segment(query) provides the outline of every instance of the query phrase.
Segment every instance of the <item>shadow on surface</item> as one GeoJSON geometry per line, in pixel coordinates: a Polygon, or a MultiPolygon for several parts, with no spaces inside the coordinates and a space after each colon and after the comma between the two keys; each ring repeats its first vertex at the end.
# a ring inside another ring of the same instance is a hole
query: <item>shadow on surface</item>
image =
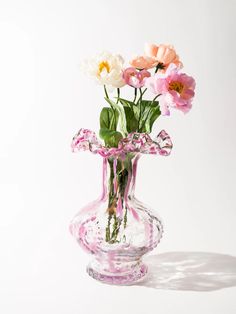
{"type": "Polygon", "coordinates": [[[212,291],[230,287],[236,286],[236,257],[232,256],[215,253],[199,252],[168,252],[163,254],[148,256],[145,261],[149,268],[149,272],[145,280],[137,285],[160,289],[191,291],[212,291]]]}

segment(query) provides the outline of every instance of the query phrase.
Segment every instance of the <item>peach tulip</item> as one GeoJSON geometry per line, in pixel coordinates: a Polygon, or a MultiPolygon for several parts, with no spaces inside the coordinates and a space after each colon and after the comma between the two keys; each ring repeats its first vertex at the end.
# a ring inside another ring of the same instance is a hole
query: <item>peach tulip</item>
{"type": "Polygon", "coordinates": [[[180,60],[179,61],[179,56],[177,55],[175,50],[173,46],[169,45],[161,44],[157,46],[158,45],[150,44],[146,44],[145,47],[145,55],[150,58],[154,60],[156,60],[157,63],[162,63],[165,67],[165,69],[172,63],[176,65],[178,67],[182,67],[182,64],[180,60]]]}
{"type": "Polygon", "coordinates": [[[146,70],[155,67],[157,64],[157,60],[151,57],[145,56],[136,56],[138,57],[134,57],[130,62],[131,66],[138,69],[144,69],[146,70]]]}

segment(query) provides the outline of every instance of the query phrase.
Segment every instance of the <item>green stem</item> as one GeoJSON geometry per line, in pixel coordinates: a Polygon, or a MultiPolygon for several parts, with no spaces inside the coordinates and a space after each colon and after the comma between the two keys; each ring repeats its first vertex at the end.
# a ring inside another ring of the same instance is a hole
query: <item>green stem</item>
{"type": "MultiPolygon", "coordinates": [[[[120,103],[119,102],[120,96],[120,88],[117,88],[117,99],[116,104],[120,103]]],[[[113,112],[115,119],[115,126],[117,124],[116,121],[116,112],[114,108],[113,107],[113,112]]]]}
{"type": "Polygon", "coordinates": [[[118,104],[120,97],[120,88],[117,88],[117,99],[116,104],[118,104]]]}
{"type": "Polygon", "coordinates": [[[143,93],[140,87],[139,89],[140,93],[140,96],[138,100],[137,105],[139,105],[139,112],[138,127],[138,131],[137,129],[138,133],[140,129],[139,126],[142,114],[141,105],[142,97],[145,91],[146,91],[145,89],[143,93]]]}
{"type": "Polygon", "coordinates": [[[134,91],[134,98],[133,103],[135,103],[137,95],[137,88],[135,88],[134,91]]]}
{"type": "Polygon", "coordinates": [[[139,88],[140,94],[140,96],[138,100],[136,105],[138,105],[140,101],[141,99],[142,101],[142,97],[147,90],[147,88],[143,89],[145,90],[143,92],[141,88],[139,88]]]}
{"type": "Polygon", "coordinates": [[[163,63],[158,63],[155,70],[155,75],[159,69],[164,69],[165,67],[163,63]]]}
{"type": "Polygon", "coordinates": [[[127,226],[127,206],[125,209],[124,222],[124,228],[128,227],[127,226]]]}
{"type": "Polygon", "coordinates": [[[128,179],[131,174],[132,170],[132,161],[133,156],[131,155],[124,160],[117,160],[116,170],[114,167],[114,159],[107,159],[110,167],[109,188],[108,212],[108,217],[107,224],[105,232],[106,242],[111,243],[115,243],[121,240],[119,239],[120,229],[123,223],[123,228],[127,228],[127,208],[125,205],[125,191],[127,187],[128,179]],[[124,217],[120,218],[116,216],[116,211],[118,198],[121,198],[122,202],[122,206],[124,209],[124,217]],[[116,178],[118,186],[117,192],[114,191],[114,178],[116,178]],[[115,174],[114,171],[115,170],[115,174]]]}
{"type": "Polygon", "coordinates": [[[117,215],[114,215],[114,219],[113,230],[112,235],[111,233],[110,243],[114,243],[118,242],[117,239],[119,232],[121,224],[122,221],[115,216],[117,215]]]}
{"type": "Polygon", "coordinates": [[[106,98],[110,99],[109,98],[109,96],[105,85],[104,86],[104,90],[106,98]]]}
{"type": "Polygon", "coordinates": [[[111,233],[110,228],[111,224],[112,214],[109,213],[108,220],[108,224],[106,230],[106,242],[109,242],[111,237],[111,233]]]}

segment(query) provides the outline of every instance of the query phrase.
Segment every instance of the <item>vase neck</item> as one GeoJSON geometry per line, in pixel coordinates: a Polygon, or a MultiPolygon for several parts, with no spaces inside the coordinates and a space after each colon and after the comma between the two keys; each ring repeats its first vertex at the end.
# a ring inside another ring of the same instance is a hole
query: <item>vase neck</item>
{"type": "Polygon", "coordinates": [[[133,197],[135,191],[136,181],[137,171],[138,161],[140,157],[140,154],[139,154],[135,156],[133,161],[132,164],[132,173],[131,178],[132,178],[131,182],[130,191],[133,197]]]}
{"type": "Polygon", "coordinates": [[[106,200],[107,196],[119,197],[123,198],[125,201],[134,196],[135,187],[136,181],[137,170],[137,166],[140,155],[138,154],[127,154],[124,158],[118,157],[103,158],[103,169],[102,190],[102,194],[101,198],[106,200]]]}

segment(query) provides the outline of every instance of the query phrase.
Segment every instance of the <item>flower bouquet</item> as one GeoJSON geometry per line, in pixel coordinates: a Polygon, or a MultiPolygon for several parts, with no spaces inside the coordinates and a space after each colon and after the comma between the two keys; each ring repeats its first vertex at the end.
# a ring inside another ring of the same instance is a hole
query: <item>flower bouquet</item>
{"type": "Polygon", "coordinates": [[[162,115],[169,116],[172,110],[176,109],[186,113],[191,109],[194,95],[195,83],[193,78],[182,72],[182,64],[173,47],[168,45],[162,45],[146,44],[144,55],[135,57],[130,62],[130,67],[125,67],[123,58],[119,55],[104,53],[84,62],[83,67],[87,73],[103,86],[107,106],[102,108],[100,115],[100,141],[92,130],[80,129],[72,141],[72,152],[87,151],[101,155],[103,159],[102,186],[101,196],[96,200],[83,207],[70,223],[70,230],[72,234],[83,248],[94,256],[92,261],[87,268],[89,275],[100,281],[112,284],[131,284],[143,278],[147,272],[147,267],[141,260],[142,256],[156,247],[162,237],[163,229],[160,217],[151,209],[136,198],[134,194],[138,160],[142,154],[150,154],[168,156],[172,148],[172,141],[164,129],[155,137],[150,136],[155,121],[162,115]],[[125,86],[133,90],[133,97],[129,99],[124,98],[123,91],[125,86]],[[145,97],[148,92],[154,96],[149,99],[145,97]],[[116,91],[115,95],[111,96],[116,91]]]}

